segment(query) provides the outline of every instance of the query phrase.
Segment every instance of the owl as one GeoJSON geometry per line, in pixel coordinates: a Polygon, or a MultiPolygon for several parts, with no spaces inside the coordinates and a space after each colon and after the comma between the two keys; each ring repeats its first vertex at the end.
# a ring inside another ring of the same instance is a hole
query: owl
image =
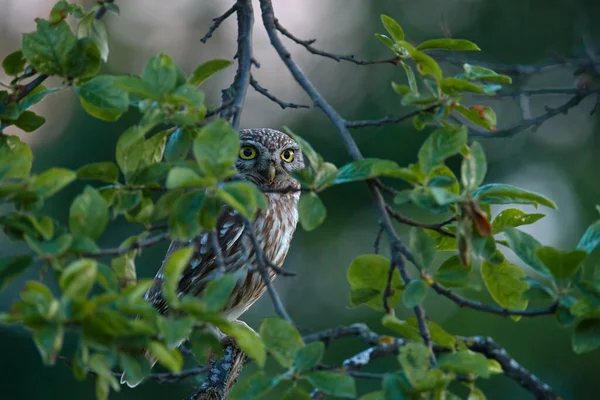
{"type": "MultiPolygon", "coordinates": [[[[297,206],[300,194],[299,190],[293,191],[277,192],[278,189],[300,188],[300,184],[291,177],[290,172],[304,169],[303,155],[299,146],[288,134],[273,129],[263,128],[239,130],[240,150],[235,166],[240,176],[263,190],[269,207],[258,211],[252,227],[265,258],[278,267],[283,264],[298,221],[298,213],[297,206]]],[[[235,320],[247,310],[266,290],[265,282],[256,267],[256,257],[254,247],[246,229],[242,215],[226,206],[217,221],[216,231],[225,267],[226,273],[234,273],[238,277],[236,285],[221,313],[228,319],[235,320]]],[[[155,282],[144,297],[162,314],[168,314],[168,305],[160,293],[163,280],[163,270],[170,255],[178,249],[193,244],[196,250],[181,276],[178,287],[180,295],[201,296],[206,286],[219,273],[213,250],[211,232],[204,232],[191,241],[172,241],[162,266],[155,277],[155,282]]],[[[137,386],[140,382],[130,382],[124,373],[120,381],[131,387],[137,386]]],[[[277,274],[272,268],[268,268],[268,279],[273,280],[277,274]]]]}

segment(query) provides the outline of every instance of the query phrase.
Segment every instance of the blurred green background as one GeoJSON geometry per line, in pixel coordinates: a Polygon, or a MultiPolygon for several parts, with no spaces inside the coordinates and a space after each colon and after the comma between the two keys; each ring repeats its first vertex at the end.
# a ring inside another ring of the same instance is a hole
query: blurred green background
{"type": "MultiPolygon", "coordinates": [[[[592,19],[600,14],[600,3],[596,0],[378,0],[274,0],[275,11],[281,23],[300,38],[319,38],[315,46],[329,51],[372,59],[391,56],[372,34],[383,31],[378,18],[383,12],[399,20],[411,42],[446,36],[472,40],[484,50],[481,54],[467,54],[493,63],[528,64],[552,60],[552,54],[568,57],[584,57],[582,32],[600,49],[600,26],[592,19]]],[[[559,210],[542,210],[549,215],[524,231],[534,234],[542,243],[567,249],[575,245],[586,226],[599,217],[593,206],[600,203],[598,117],[589,115],[596,99],[590,98],[566,115],[553,118],[535,132],[522,132],[511,138],[482,140],[490,163],[487,181],[510,183],[550,196],[559,205],[559,210]]],[[[311,234],[298,229],[285,267],[298,273],[296,278],[281,278],[275,283],[292,317],[305,333],[338,325],[363,321],[381,332],[380,314],[363,307],[348,309],[346,269],[354,257],[371,252],[378,221],[364,184],[350,184],[329,190],[322,195],[328,209],[328,220],[311,234]]],[[[189,73],[200,63],[213,58],[231,58],[235,52],[235,18],[228,19],[207,45],[199,42],[214,17],[226,10],[232,1],[200,1],[118,0],[122,17],[107,14],[111,51],[107,72],[139,72],[148,58],[164,50],[189,73]]],[[[425,304],[431,318],[451,333],[463,335],[490,335],[521,363],[558,391],[566,399],[596,399],[600,388],[595,369],[600,362],[598,351],[578,357],[571,350],[570,331],[559,328],[552,317],[516,322],[459,308],[430,292],[425,304]]],[[[52,166],[74,168],[93,161],[114,160],[114,143],[125,128],[136,121],[137,115],[127,115],[117,123],[105,123],[86,116],[72,91],[67,88],[35,107],[49,122],[40,130],[30,134],[12,131],[31,144],[35,155],[34,170],[39,172],[52,166]]],[[[389,86],[391,80],[404,81],[402,70],[388,65],[358,66],[319,58],[286,40],[292,55],[325,96],[347,119],[360,119],[407,112],[389,86]]],[[[0,400],[43,399],[94,399],[93,381],[76,382],[68,366],[60,363],[51,368],[43,367],[28,331],[2,327],[0,331],[0,400]]],[[[317,110],[283,110],[249,89],[241,127],[280,127],[285,124],[310,141],[328,160],[339,165],[350,160],[330,123],[317,110]]],[[[407,124],[354,131],[355,138],[366,156],[392,159],[403,165],[413,162],[425,134],[407,124]]],[[[253,73],[262,85],[284,100],[310,104],[268,44],[255,0],[254,56],[262,66],[253,73]]],[[[0,58],[19,47],[20,35],[34,29],[34,17],[47,17],[53,0],[0,0],[0,58]]],[[[179,399],[191,395],[193,380],[177,385],[146,383],[134,391],[125,387],[111,399],[179,399]]],[[[527,399],[532,397],[511,380],[497,376],[479,383],[490,399],[527,399]]],[[[527,87],[572,88],[575,80],[572,68],[564,68],[526,80],[527,87]]],[[[522,117],[518,102],[509,99],[489,102],[497,110],[500,128],[512,125],[522,117]]],[[[152,277],[160,264],[167,245],[146,250],[138,263],[139,276],[152,277]]],[[[72,185],[46,206],[46,211],[65,221],[69,202],[84,186],[72,185]]],[[[345,340],[330,347],[325,362],[333,364],[364,348],[356,340],[345,340]]],[[[209,104],[219,105],[220,89],[229,86],[235,70],[231,68],[215,77],[205,88],[209,104]]],[[[275,314],[266,295],[242,317],[257,330],[262,318],[275,314]]],[[[113,247],[134,231],[119,219],[102,237],[101,245],[113,247]]],[[[25,279],[35,279],[39,271],[33,271],[0,294],[0,310],[7,311],[25,279]]],[[[544,106],[557,106],[569,100],[564,96],[545,96],[529,100],[533,116],[544,112],[544,106]]],[[[9,256],[25,250],[0,234],[0,254],[9,256]]],[[[394,358],[377,361],[369,370],[375,371],[396,366],[394,358]]],[[[377,389],[377,381],[360,381],[360,392],[377,389]]],[[[486,293],[472,291],[464,294],[482,301],[492,301],[486,293]]],[[[412,217],[433,220],[413,209],[403,209],[412,217]]],[[[67,354],[74,342],[71,336],[66,345],[67,354]]],[[[401,317],[411,315],[405,310],[399,310],[401,317]]],[[[79,2],[90,7],[91,1],[79,2]]]]}

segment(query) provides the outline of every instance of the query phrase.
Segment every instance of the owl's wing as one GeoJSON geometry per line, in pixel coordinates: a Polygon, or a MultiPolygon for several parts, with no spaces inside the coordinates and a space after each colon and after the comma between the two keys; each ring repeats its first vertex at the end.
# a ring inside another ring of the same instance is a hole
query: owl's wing
{"type": "MultiPolygon", "coordinates": [[[[167,314],[168,306],[162,295],[163,271],[171,254],[181,248],[193,245],[197,248],[182,275],[178,287],[179,295],[196,295],[200,294],[217,271],[217,265],[208,232],[204,232],[196,238],[190,241],[172,241],[162,265],[155,277],[154,284],[148,291],[145,297],[161,314],[167,314]]],[[[244,220],[236,211],[227,207],[217,220],[216,229],[221,250],[225,263],[226,272],[231,272],[239,266],[246,250],[243,244],[244,220]]],[[[247,249],[249,254],[252,249],[247,249]]]]}

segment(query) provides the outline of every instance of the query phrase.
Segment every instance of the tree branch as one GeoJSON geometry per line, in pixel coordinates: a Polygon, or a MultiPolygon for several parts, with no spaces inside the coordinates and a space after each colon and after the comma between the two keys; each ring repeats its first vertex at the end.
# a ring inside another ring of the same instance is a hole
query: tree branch
{"type": "Polygon", "coordinates": [[[105,249],[95,252],[89,252],[79,253],[80,256],[84,257],[97,258],[105,256],[109,256],[114,257],[122,255],[127,253],[130,251],[150,247],[162,241],[169,239],[169,232],[164,232],[148,239],[142,240],[137,241],[127,246],[117,248],[113,248],[105,249]]]}
{"type": "Polygon", "coordinates": [[[525,310],[508,309],[496,306],[484,304],[461,296],[449,289],[434,281],[428,273],[423,272],[422,275],[424,280],[428,283],[431,288],[439,294],[451,300],[460,307],[464,307],[492,314],[504,316],[517,316],[532,317],[548,315],[553,315],[556,311],[558,307],[558,302],[550,306],[545,308],[525,310]]]}
{"type": "Polygon", "coordinates": [[[382,118],[373,120],[367,120],[345,121],[346,128],[359,128],[375,126],[381,126],[389,124],[395,124],[403,122],[418,115],[422,113],[430,112],[434,112],[440,105],[436,104],[423,109],[416,110],[402,116],[396,117],[390,116],[386,116],[382,118]]]}
{"type": "Polygon", "coordinates": [[[300,45],[313,54],[332,59],[338,62],[342,61],[347,61],[359,65],[388,64],[398,65],[399,61],[398,57],[387,59],[371,61],[356,59],[354,55],[338,55],[317,49],[311,45],[316,41],[316,39],[302,40],[296,37],[292,34],[279,23],[278,19],[274,18],[274,24],[276,29],[291,40],[300,45]]]}
{"type": "Polygon", "coordinates": [[[229,8],[225,13],[220,16],[213,18],[213,23],[209,28],[206,34],[201,38],[201,43],[205,43],[211,38],[213,34],[225,20],[231,16],[237,9],[237,2],[229,8]]]}
{"type": "Polygon", "coordinates": [[[550,386],[544,383],[532,373],[522,366],[508,354],[506,350],[497,345],[492,338],[478,336],[470,338],[463,338],[464,343],[473,351],[484,354],[488,358],[496,360],[501,365],[505,375],[519,383],[524,388],[533,394],[538,400],[557,400],[562,398],[555,393],[550,386]]]}
{"type": "Polygon", "coordinates": [[[237,48],[236,56],[238,60],[238,66],[234,80],[230,87],[222,92],[222,105],[229,104],[220,113],[221,118],[232,121],[231,123],[234,129],[238,129],[242,110],[250,80],[250,71],[252,64],[252,31],[254,19],[253,9],[251,0],[237,0],[235,7],[237,14],[238,27],[237,48]]]}
{"type": "Polygon", "coordinates": [[[555,108],[546,107],[546,113],[534,118],[526,119],[515,125],[509,128],[493,131],[483,131],[477,128],[469,127],[469,136],[475,137],[499,138],[512,136],[520,132],[530,128],[537,129],[546,121],[560,114],[567,114],[570,109],[575,107],[580,104],[582,100],[593,94],[600,94],[600,88],[595,88],[591,89],[585,88],[580,90],[564,104],[555,108]]]}
{"type": "Polygon", "coordinates": [[[250,84],[256,91],[264,96],[281,107],[282,109],[291,108],[297,109],[302,108],[309,109],[311,106],[299,104],[286,102],[279,99],[275,96],[269,93],[267,89],[263,87],[250,75],[250,84]]]}

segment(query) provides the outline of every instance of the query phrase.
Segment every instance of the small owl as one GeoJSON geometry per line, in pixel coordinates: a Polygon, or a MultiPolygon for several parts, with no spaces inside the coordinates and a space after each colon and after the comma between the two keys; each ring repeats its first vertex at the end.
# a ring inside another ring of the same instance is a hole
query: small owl
{"type": "MultiPolygon", "coordinates": [[[[265,257],[278,268],[283,264],[298,221],[297,207],[300,191],[295,191],[284,193],[272,192],[272,190],[291,188],[300,188],[300,184],[291,177],[290,172],[304,169],[303,155],[299,146],[288,134],[272,129],[261,129],[246,129],[239,131],[241,145],[236,165],[239,175],[264,191],[269,207],[258,211],[253,226],[254,231],[265,257]]],[[[226,207],[217,221],[216,231],[227,273],[237,273],[238,281],[226,305],[221,312],[230,320],[235,320],[249,308],[267,289],[260,273],[256,269],[256,256],[251,239],[244,231],[245,227],[243,218],[233,209],[226,207]]],[[[179,248],[195,244],[196,251],[181,277],[178,288],[181,295],[190,295],[201,296],[206,286],[217,273],[217,265],[210,238],[210,232],[204,232],[195,239],[186,242],[172,241],[162,266],[156,275],[154,284],[147,292],[145,298],[150,302],[163,314],[167,314],[168,306],[161,294],[161,287],[163,279],[163,269],[170,255],[179,248]]],[[[140,382],[129,382],[124,373],[120,383],[126,383],[131,387],[137,386],[140,382]]],[[[267,272],[271,281],[275,278],[276,272],[269,268],[267,272]]]]}

